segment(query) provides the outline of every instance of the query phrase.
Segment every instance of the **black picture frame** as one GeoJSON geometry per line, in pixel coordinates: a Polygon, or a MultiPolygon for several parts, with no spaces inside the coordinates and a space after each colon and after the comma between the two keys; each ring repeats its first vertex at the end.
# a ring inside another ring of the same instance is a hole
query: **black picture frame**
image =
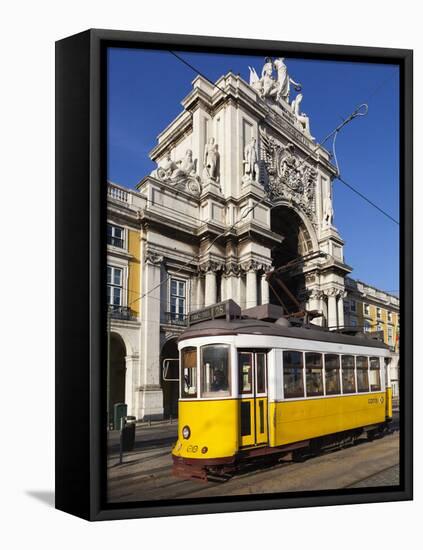
{"type": "Polygon", "coordinates": [[[56,42],[56,403],[56,508],[88,520],[100,520],[332,505],[408,500],[412,499],[412,434],[413,430],[412,401],[412,224],[412,139],[412,104],[413,54],[411,50],[270,41],[92,29],[56,42]],[[106,434],[102,428],[105,411],[104,375],[106,327],[105,286],[106,134],[106,113],[105,50],[109,46],[137,48],[172,49],[201,52],[259,54],[285,53],[289,57],[397,64],[400,69],[400,242],[401,262],[400,271],[401,351],[400,364],[401,418],[400,485],[395,488],[337,490],[286,495],[258,495],[247,498],[231,497],[185,501],[167,501],[112,505],[105,502],[105,470],[106,434]]]}

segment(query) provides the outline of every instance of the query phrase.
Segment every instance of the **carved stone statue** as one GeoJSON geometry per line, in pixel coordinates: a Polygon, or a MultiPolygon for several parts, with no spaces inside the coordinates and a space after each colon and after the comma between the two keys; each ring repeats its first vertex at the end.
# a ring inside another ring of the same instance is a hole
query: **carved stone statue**
{"type": "Polygon", "coordinates": [[[172,161],[170,152],[166,154],[165,158],[160,164],[157,169],[152,172],[151,176],[168,183],[178,189],[185,190],[195,195],[199,195],[201,192],[201,184],[199,176],[196,173],[196,160],[193,160],[192,151],[188,148],[183,159],[176,162],[172,161]]]}
{"type": "Polygon", "coordinates": [[[251,180],[258,182],[259,173],[258,158],[258,154],[256,146],[256,138],[253,136],[251,139],[250,143],[247,144],[244,150],[244,159],[245,173],[246,179],[251,180]]]}
{"type": "Polygon", "coordinates": [[[250,73],[250,84],[254,89],[258,91],[263,98],[269,98],[274,100],[277,102],[281,99],[289,103],[290,86],[292,82],[298,92],[301,90],[301,85],[293,80],[288,74],[286,66],[284,62],[284,58],[278,58],[273,63],[271,58],[266,58],[261,74],[261,78],[259,78],[254,68],[249,67],[250,73]],[[273,74],[273,70],[276,70],[277,75],[276,80],[273,74]]]}
{"type": "Polygon", "coordinates": [[[323,200],[323,227],[332,227],[333,218],[334,214],[331,197],[330,195],[330,191],[328,191],[323,200]]]}
{"type": "Polygon", "coordinates": [[[273,76],[273,66],[271,58],[266,58],[266,61],[263,67],[261,79],[262,83],[262,97],[278,97],[279,87],[273,76]]]}
{"type": "Polygon", "coordinates": [[[163,180],[172,178],[173,172],[178,169],[178,167],[174,161],[172,161],[170,152],[169,154],[168,152],[165,158],[165,159],[160,165],[157,170],[157,174],[159,178],[159,179],[163,179],[163,180]]]}
{"type": "Polygon", "coordinates": [[[277,73],[277,78],[279,89],[277,99],[281,98],[289,104],[290,87],[291,83],[294,85],[296,90],[299,91],[301,90],[301,85],[293,80],[288,74],[287,67],[284,62],[284,58],[279,58],[274,61],[274,66],[277,73]]]}
{"type": "Polygon", "coordinates": [[[192,154],[192,150],[188,149],[185,154],[184,160],[178,161],[179,167],[172,174],[172,178],[178,177],[182,177],[196,174],[196,163],[193,159],[192,154]]]}
{"type": "Polygon", "coordinates": [[[213,180],[218,181],[218,169],[219,159],[218,146],[215,142],[213,137],[205,144],[203,161],[205,177],[213,180]]]}
{"type": "Polygon", "coordinates": [[[300,112],[300,105],[303,98],[303,94],[299,93],[292,102],[291,105],[293,113],[300,125],[305,129],[308,134],[310,133],[309,117],[304,113],[300,112]]]}

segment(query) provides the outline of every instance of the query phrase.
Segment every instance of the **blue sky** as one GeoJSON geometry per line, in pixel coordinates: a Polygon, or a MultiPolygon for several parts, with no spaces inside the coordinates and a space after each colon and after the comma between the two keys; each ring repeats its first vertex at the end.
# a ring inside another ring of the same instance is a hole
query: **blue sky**
{"type": "MultiPolygon", "coordinates": [[[[304,97],[301,108],[310,118],[312,136],[319,142],[361,103],[368,102],[369,110],[368,115],[354,120],[344,128],[337,138],[336,151],[342,176],[345,180],[395,218],[399,220],[399,68],[392,65],[310,60],[286,58],[289,75],[302,84],[304,97]]],[[[156,166],[147,156],[156,143],[156,137],[182,110],[181,101],[189,92],[196,73],[169,52],[162,51],[112,48],[108,53],[108,179],[128,187],[133,187],[156,166]]],[[[334,182],[334,223],[345,242],[345,261],[354,268],[353,277],[388,291],[397,291],[399,287],[399,227],[339,182],[334,182]]],[[[248,66],[254,66],[259,74],[263,64],[263,57],[177,52],[213,82],[231,70],[248,81],[249,73],[248,66]]],[[[332,149],[329,141],[325,146],[332,149]]]]}

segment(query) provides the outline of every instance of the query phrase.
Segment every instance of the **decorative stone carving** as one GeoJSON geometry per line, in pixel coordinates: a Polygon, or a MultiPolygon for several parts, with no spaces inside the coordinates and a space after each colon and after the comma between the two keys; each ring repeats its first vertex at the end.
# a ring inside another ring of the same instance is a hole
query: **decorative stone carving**
{"type": "Polygon", "coordinates": [[[317,226],[315,207],[315,194],[316,188],[317,172],[315,168],[302,162],[296,154],[294,145],[290,143],[286,145],[282,145],[272,137],[268,135],[264,129],[260,128],[261,144],[261,158],[266,166],[268,191],[270,198],[274,201],[284,199],[294,204],[303,211],[314,225],[317,226]]]}
{"type": "Polygon", "coordinates": [[[300,111],[300,106],[303,96],[300,92],[291,103],[292,110],[301,128],[303,128],[310,135],[311,139],[315,139],[311,135],[310,130],[309,117],[304,113],[300,111]]]}
{"type": "Polygon", "coordinates": [[[179,189],[185,190],[194,195],[199,196],[201,192],[201,186],[200,179],[196,172],[197,170],[196,166],[197,162],[192,158],[192,152],[189,148],[185,154],[184,158],[176,162],[172,161],[170,152],[167,154],[165,160],[150,175],[162,181],[164,181],[179,189]]]}
{"type": "Polygon", "coordinates": [[[211,137],[208,142],[205,146],[204,151],[203,164],[204,168],[203,173],[203,179],[206,180],[219,181],[219,157],[218,146],[215,142],[215,138],[211,137]]]}
{"type": "Polygon", "coordinates": [[[212,259],[201,264],[198,268],[199,272],[201,273],[214,272],[222,270],[224,266],[223,262],[213,261],[212,259]]]}
{"type": "Polygon", "coordinates": [[[253,181],[258,182],[259,172],[258,158],[258,154],[256,146],[256,139],[253,135],[249,144],[247,144],[244,150],[244,159],[243,161],[245,173],[243,180],[245,182],[253,181]]]}
{"type": "Polygon", "coordinates": [[[230,275],[238,276],[240,273],[240,269],[238,264],[234,262],[229,262],[225,265],[225,269],[224,269],[226,276],[232,276],[230,275]]]}
{"type": "Polygon", "coordinates": [[[331,287],[333,288],[325,289],[323,292],[325,296],[330,297],[334,297],[336,298],[343,295],[343,290],[335,287],[331,287]]]}
{"type": "Polygon", "coordinates": [[[258,272],[259,271],[267,272],[271,270],[272,266],[268,264],[255,260],[249,260],[245,262],[244,262],[239,266],[241,270],[245,272],[254,271],[258,272]]]}
{"type": "Polygon", "coordinates": [[[164,261],[164,257],[161,255],[155,252],[150,250],[146,250],[145,253],[144,257],[145,263],[153,265],[159,265],[164,261]]]}
{"type": "Polygon", "coordinates": [[[319,289],[313,289],[309,290],[309,299],[314,299],[319,300],[323,298],[324,298],[325,295],[323,291],[319,289]]]}
{"type": "Polygon", "coordinates": [[[301,91],[301,85],[293,80],[289,75],[283,58],[277,58],[273,63],[271,58],[269,56],[265,61],[260,78],[259,78],[255,69],[249,66],[250,74],[250,84],[255,90],[259,92],[262,98],[268,99],[272,99],[277,102],[281,99],[289,104],[290,85],[292,83],[297,91],[301,91]],[[276,72],[276,79],[273,75],[273,68],[276,72]]]}

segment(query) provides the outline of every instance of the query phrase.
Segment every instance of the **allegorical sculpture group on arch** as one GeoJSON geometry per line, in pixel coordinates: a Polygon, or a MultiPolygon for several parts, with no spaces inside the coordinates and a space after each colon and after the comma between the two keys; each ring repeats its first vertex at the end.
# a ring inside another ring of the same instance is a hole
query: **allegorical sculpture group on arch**
{"type": "MultiPolygon", "coordinates": [[[[285,145],[273,138],[264,127],[259,126],[259,136],[252,135],[243,152],[243,173],[241,179],[243,185],[253,182],[262,184],[272,201],[284,199],[295,205],[305,213],[315,227],[319,224],[316,215],[316,203],[315,199],[317,171],[309,163],[305,163],[298,154],[293,143],[289,142],[285,145]]],[[[284,58],[271,59],[266,57],[260,78],[254,68],[250,67],[250,86],[258,93],[260,98],[271,105],[277,105],[290,116],[291,123],[304,133],[312,141],[308,116],[299,110],[303,97],[301,84],[293,80],[288,73],[284,58]],[[290,101],[292,85],[298,94],[290,101]]],[[[172,160],[170,150],[151,175],[176,187],[199,197],[206,182],[214,182],[220,189],[220,159],[219,146],[214,137],[210,137],[205,144],[202,158],[194,160],[192,149],[187,149],[183,158],[172,160]]],[[[332,227],[333,211],[331,193],[328,189],[323,198],[323,209],[322,224],[326,227],[332,227]]]]}

